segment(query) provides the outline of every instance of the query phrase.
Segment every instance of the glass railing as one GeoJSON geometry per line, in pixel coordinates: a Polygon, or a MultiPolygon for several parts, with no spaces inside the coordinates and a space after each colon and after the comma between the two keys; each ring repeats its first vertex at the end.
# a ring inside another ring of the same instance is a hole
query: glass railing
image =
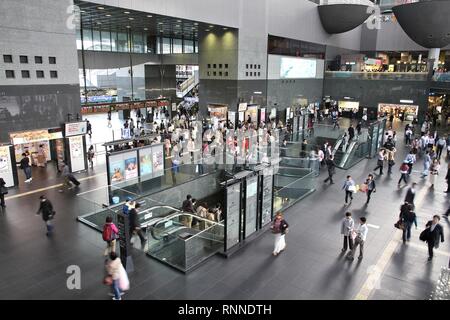
{"type": "Polygon", "coordinates": [[[286,209],[302,199],[311,193],[315,191],[315,174],[309,169],[286,167],[282,167],[280,166],[278,171],[274,178],[274,212],[286,209]]]}
{"type": "Polygon", "coordinates": [[[342,71],[325,71],[325,78],[347,78],[365,80],[398,80],[421,81],[427,81],[428,77],[428,72],[364,72],[342,71]]]}
{"type": "Polygon", "coordinates": [[[168,216],[147,227],[147,242],[146,251],[148,255],[184,272],[188,271],[216,253],[224,250],[224,224],[197,216],[189,213],[180,212],[168,216]]]}
{"type": "Polygon", "coordinates": [[[440,82],[450,82],[450,72],[435,72],[435,73],[432,78],[433,81],[440,82]]]}

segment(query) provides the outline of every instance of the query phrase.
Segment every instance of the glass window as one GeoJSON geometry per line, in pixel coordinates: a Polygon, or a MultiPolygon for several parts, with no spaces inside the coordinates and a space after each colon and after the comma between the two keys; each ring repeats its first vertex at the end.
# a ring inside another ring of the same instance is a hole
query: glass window
{"type": "Polygon", "coordinates": [[[192,40],[184,40],[184,53],[193,53],[194,51],[194,45],[192,40]]]}
{"type": "Polygon", "coordinates": [[[19,57],[20,59],[20,63],[24,63],[27,64],[28,62],[28,56],[23,56],[23,55],[19,57]]]}
{"type": "Polygon", "coordinates": [[[43,62],[42,56],[35,56],[35,63],[38,64],[42,64],[43,62]]]}
{"type": "Polygon", "coordinates": [[[143,35],[140,33],[135,33],[137,34],[133,34],[133,52],[138,53],[144,53],[144,42],[143,35]]]}
{"type": "Polygon", "coordinates": [[[228,64],[225,64],[225,68],[228,69],[228,64]]]}
{"type": "Polygon", "coordinates": [[[228,76],[228,71],[226,71],[225,74],[225,76],[228,76]]]}
{"type": "Polygon", "coordinates": [[[117,44],[118,52],[128,52],[127,34],[125,33],[120,32],[118,33],[118,37],[117,44]]]}
{"type": "Polygon", "coordinates": [[[58,74],[57,71],[52,71],[54,70],[50,71],[50,77],[53,78],[58,78],[58,74]]]}
{"type": "Polygon", "coordinates": [[[195,41],[194,46],[194,52],[196,53],[200,52],[198,50],[198,43],[199,42],[195,41]]]}
{"type": "Polygon", "coordinates": [[[49,64],[56,64],[56,57],[49,57],[49,64]]]}
{"type": "Polygon", "coordinates": [[[157,37],[156,42],[156,52],[157,54],[161,54],[162,53],[161,50],[161,38],[159,37],[157,37]]]}
{"type": "Polygon", "coordinates": [[[93,50],[92,45],[93,45],[92,40],[92,30],[90,29],[83,29],[83,45],[85,50],[93,50]]]}
{"type": "Polygon", "coordinates": [[[11,78],[15,78],[15,75],[14,70],[5,70],[5,72],[6,78],[11,79],[11,78]]]}
{"type": "Polygon", "coordinates": [[[39,78],[44,78],[44,71],[40,70],[37,70],[36,73],[36,77],[39,78]]]}
{"type": "Polygon", "coordinates": [[[117,32],[111,32],[111,51],[116,52],[118,51],[117,46],[117,32]]]}
{"type": "Polygon", "coordinates": [[[110,40],[111,35],[109,31],[101,31],[101,50],[104,51],[111,51],[111,38],[110,40]]]}
{"type": "Polygon", "coordinates": [[[22,70],[21,72],[22,78],[30,78],[30,72],[27,70],[22,70]]]}
{"type": "Polygon", "coordinates": [[[182,40],[183,39],[178,39],[174,38],[173,41],[173,53],[183,53],[182,40]]]}
{"type": "Polygon", "coordinates": [[[93,50],[97,50],[99,51],[101,50],[101,46],[100,31],[98,30],[93,30],[93,50]]]}
{"type": "Polygon", "coordinates": [[[170,54],[171,52],[171,45],[170,40],[172,39],[168,38],[163,38],[163,52],[161,53],[166,54],[170,54]]]}
{"type": "Polygon", "coordinates": [[[76,31],[76,40],[77,50],[82,50],[81,32],[81,31],[82,30],[78,29],[76,31]]]}
{"type": "Polygon", "coordinates": [[[3,55],[3,59],[5,63],[12,63],[13,61],[12,55],[3,55]]]}

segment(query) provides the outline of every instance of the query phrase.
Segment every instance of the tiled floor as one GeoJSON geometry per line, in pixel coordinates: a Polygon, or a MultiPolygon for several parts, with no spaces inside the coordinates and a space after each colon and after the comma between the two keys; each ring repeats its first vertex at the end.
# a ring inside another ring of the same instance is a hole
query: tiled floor
{"type": "MultiPolygon", "coordinates": [[[[285,212],[291,227],[287,237],[288,249],[276,258],[272,256],[273,238],[269,232],[261,236],[228,259],[216,255],[190,274],[185,275],[160,263],[137,251],[133,252],[135,271],[130,275],[131,287],[124,299],[353,299],[361,289],[390,242],[398,240],[399,236],[393,226],[407,188],[397,190],[398,166],[403,157],[404,149],[399,141],[397,160],[392,179],[387,174],[377,178],[377,190],[368,206],[364,206],[365,196],[359,193],[349,208],[343,206],[344,196],[341,186],[345,176],[350,173],[358,184],[374,169],[376,160],[363,161],[349,171],[337,170],[336,183],[331,186],[322,184],[325,169],[317,181],[317,191],[285,212]],[[356,219],[364,214],[370,223],[380,228],[369,228],[365,257],[361,262],[348,262],[340,253],[341,245],[340,222],[346,210],[350,210],[356,219]]],[[[52,238],[46,238],[43,220],[34,214],[37,209],[39,192],[7,201],[7,211],[0,214],[0,299],[109,299],[107,293],[109,289],[102,284],[104,244],[99,233],[77,222],[77,199],[74,192],[61,194],[55,189],[42,191],[53,201],[57,212],[55,220],[56,230],[52,238]],[[70,265],[80,265],[82,275],[81,290],[68,290],[66,268],[70,265]]],[[[444,185],[445,170],[443,168],[434,192],[426,190],[428,181],[423,181],[416,172],[412,178],[419,183],[419,192],[426,192],[423,203],[418,205],[419,230],[413,230],[413,238],[410,244],[398,244],[381,275],[379,284],[370,294],[370,299],[427,299],[438,276],[441,266],[447,265],[449,257],[448,222],[442,219],[447,241],[442,245],[433,262],[427,263],[426,245],[417,239],[425,223],[434,213],[444,213],[449,204],[444,185]]],[[[88,190],[105,183],[105,175],[84,181],[79,191],[88,190]]],[[[46,184],[51,184],[58,179],[54,177],[47,181],[36,179],[41,187],[46,184]]],[[[34,188],[25,185],[17,192],[26,192],[34,188]]]]}

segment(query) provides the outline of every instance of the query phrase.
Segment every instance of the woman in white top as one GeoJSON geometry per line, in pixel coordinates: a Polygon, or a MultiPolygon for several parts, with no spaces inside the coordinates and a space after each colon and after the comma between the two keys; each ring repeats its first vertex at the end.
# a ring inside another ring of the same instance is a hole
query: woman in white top
{"type": "Polygon", "coordinates": [[[429,174],[430,172],[430,178],[431,188],[434,188],[434,185],[436,180],[436,176],[438,175],[440,167],[440,163],[438,159],[434,159],[430,167],[429,174]]]}

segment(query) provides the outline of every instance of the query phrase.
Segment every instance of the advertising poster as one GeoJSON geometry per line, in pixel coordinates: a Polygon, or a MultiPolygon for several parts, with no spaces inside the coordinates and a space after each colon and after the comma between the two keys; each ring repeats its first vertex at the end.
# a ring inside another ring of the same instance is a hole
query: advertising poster
{"type": "Polygon", "coordinates": [[[119,183],[124,181],[125,177],[125,162],[123,161],[123,157],[122,153],[117,155],[113,155],[109,157],[109,175],[111,184],[114,184],[119,183]]]}
{"type": "Polygon", "coordinates": [[[281,57],[280,76],[281,79],[304,78],[316,78],[316,60],[309,59],[293,58],[281,57]]]}
{"type": "Polygon", "coordinates": [[[133,156],[135,157],[130,157],[125,159],[125,180],[130,180],[138,177],[137,157],[133,156]]]}
{"type": "Polygon", "coordinates": [[[85,170],[85,162],[84,149],[83,140],[82,136],[75,136],[69,138],[70,157],[71,159],[71,171],[74,172],[85,170]]]}
{"type": "Polygon", "coordinates": [[[83,122],[67,123],[65,125],[65,136],[68,137],[78,135],[82,135],[87,133],[87,122],[85,121],[81,121],[83,122]]]}
{"type": "Polygon", "coordinates": [[[265,108],[261,108],[260,111],[260,122],[264,122],[265,124],[266,120],[266,110],[265,108]]]}
{"type": "Polygon", "coordinates": [[[139,155],[140,173],[141,181],[144,181],[152,178],[153,167],[152,156],[152,148],[150,147],[151,148],[147,148],[139,150],[139,155]]]}
{"type": "Polygon", "coordinates": [[[164,175],[164,156],[163,145],[155,145],[157,146],[152,146],[153,174],[154,177],[156,177],[164,175]]]}
{"type": "Polygon", "coordinates": [[[4,146],[0,147],[0,177],[2,177],[6,183],[6,187],[10,187],[14,186],[14,182],[13,171],[11,162],[9,146],[4,146]]]}

